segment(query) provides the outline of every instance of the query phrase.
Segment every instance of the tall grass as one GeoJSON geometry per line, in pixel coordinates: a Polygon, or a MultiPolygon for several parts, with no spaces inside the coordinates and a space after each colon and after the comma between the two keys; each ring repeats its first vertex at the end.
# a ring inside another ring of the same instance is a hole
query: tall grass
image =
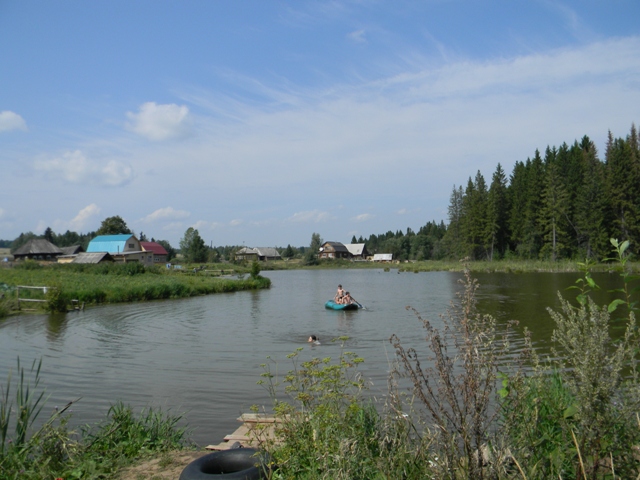
{"type": "Polygon", "coordinates": [[[46,404],[45,390],[40,386],[40,373],[41,361],[37,361],[27,370],[18,363],[18,381],[14,382],[10,373],[6,385],[0,389],[2,393],[0,407],[0,479],[35,480],[60,478],[69,479],[95,479],[114,478],[117,472],[137,459],[188,446],[186,427],[178,426],[181,416],[147,408],[137,414],[128,406],[116,402],[109,410],[106,420],[96,425],[85,425],[78,432],[67,429],[69,417],[67,411],[73,402],[53,412],[40,428],[34,431],[33,426],[46,404]]]}

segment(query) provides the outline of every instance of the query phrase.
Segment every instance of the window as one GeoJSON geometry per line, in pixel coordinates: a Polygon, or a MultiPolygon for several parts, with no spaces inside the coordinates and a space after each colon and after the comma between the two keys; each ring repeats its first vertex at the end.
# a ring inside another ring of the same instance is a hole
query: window
{"type": "Polygon", "coordinates": [[[134,248],[134,244],[133,243],[129,243],[131,244],[128,244],[128,247],[132,249],[134,248]]]}

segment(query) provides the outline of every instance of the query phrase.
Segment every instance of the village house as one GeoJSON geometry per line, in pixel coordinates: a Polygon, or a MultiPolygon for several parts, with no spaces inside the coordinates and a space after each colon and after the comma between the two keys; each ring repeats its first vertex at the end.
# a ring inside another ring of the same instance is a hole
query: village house
{"type": "Polygon", "coordinates": [[[98,236],[91,240],[87,249],[87,253],[94,253],[105,252],[110,254],[116,262],[126,263],[129,262],[139,262],[145,265],[153,265],[154,252],[147,252],[143,251],[140,241],[132,234],[118,234],[114,235],[104,235],[98,236]]]}
{"type": "Polygon", "coordinates": [[[347,259],[351,258],[351,254],[345,245],[339,242],[328,241],[323,244],[319,249],[318,258],[323,259],[347,259]]]}
{"type": "Polygon", "coordinates": [[[16,261],[29,259],[33,260],[48,261],[56,261],[58,256],[63,255],[63,251],[61,249],[45,239],[32,239],[13,252],[13,256],[16,261]]]}
{"type": "Polygon", "coordinates": [[[244,247],[235,253],[234,257],[236,261],[252,261],[256,260],[261,261],[277,260],[281,260],[281,256],[276,248],[268,247],[257,247],[253,248],[249,247],[244,247]]]}
{"type": "Polygon", "coordinates": [[[362,261],[366,260],[370,255],[364,243],[357,243],[355,244],[349,244],[345,245],[345,246],[351,255],[351,258],[357,261],[362,261]]]}
{"type": "Polygon", "coordinates": [[[160,244],[156,242],[139,242],[144,252],[152,252],[153,256],[153,264],[165,264],[168,259],[168,253],[164,247],[160,244]]]}

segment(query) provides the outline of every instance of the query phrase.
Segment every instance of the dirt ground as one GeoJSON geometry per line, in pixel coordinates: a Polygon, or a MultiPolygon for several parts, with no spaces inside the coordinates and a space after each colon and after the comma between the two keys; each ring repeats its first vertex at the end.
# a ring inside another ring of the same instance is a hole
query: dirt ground
{"type": "Polygon", "coordinates": [[[195,451],[178,451],[170,452],[159,457],[142,461],[124,470],[119,478],[122,480],[178,480],[183,469],[194,460],[211,452],[203,450],[195,451]]]}

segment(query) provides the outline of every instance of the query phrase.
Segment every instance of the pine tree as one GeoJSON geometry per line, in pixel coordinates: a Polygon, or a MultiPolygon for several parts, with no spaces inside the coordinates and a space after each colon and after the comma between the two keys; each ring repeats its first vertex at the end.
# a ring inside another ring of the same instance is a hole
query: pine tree
{"type": "Polygon", "coordinates": [[[509,207],[508,202],[506,178],[505,174],[499,162],[493,175],[491,184],[489,190],[487,204],[487,228],[485,234],[485,244],[488,245],[488,256],[491,261],[494,257],[494,251],[497,250],[500,256],[504,255],[507,247],[507,238],[508,232],[507,227],[508,211],[509,207]]]}
{"type": "Polygon", "coordinates": [[[560,166],[556,161],[552,161],[546,166],[545,183],[542,198],[542,202],[539,219],[543,230],[544,243],[539,254],[544,257],[550,257],[552,261],[556,261],[566,249],[566,244],[568,236],[567,230],[568,226],[567,218],[568,204],[569,197],[564,186],[560,170],[560,166]]]}

